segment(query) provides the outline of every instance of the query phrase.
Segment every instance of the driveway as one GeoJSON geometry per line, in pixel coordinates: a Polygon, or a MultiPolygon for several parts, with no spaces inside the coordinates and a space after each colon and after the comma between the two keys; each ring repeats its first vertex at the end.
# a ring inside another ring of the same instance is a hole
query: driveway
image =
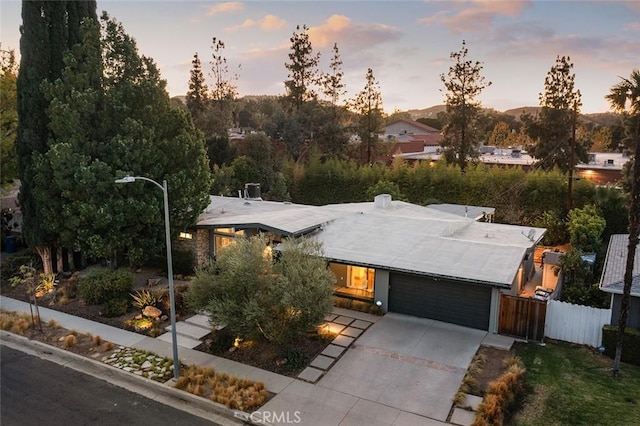
{"type": "Polygon", "coordinates": [[[411,413],[445,422],[452,406],[452,399],[459,387],[468,366],[487,332],[458,326],[433,320],[388,313],[364,332],[316,385],[359,398],[362,403],[371,402],[383,405],[394,411],[411,413]]]}

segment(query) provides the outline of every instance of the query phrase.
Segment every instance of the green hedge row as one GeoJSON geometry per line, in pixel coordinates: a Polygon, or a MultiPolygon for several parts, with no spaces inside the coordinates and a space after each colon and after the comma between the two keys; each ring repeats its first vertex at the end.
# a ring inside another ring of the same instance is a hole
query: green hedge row
{"type": "MultiPolygon", "coordinates": [[[[636,365],[640,365],[640,330],[629,327],[625,327],[625,333],[623,343],[623,348],[621,360],[624,362],[636,365]]],[[[611,358],[615,358],[616,346],[616,342],[618,327],[617,325],[603,325],[602,345],[604,346],[604,354],[611,358]]]]}

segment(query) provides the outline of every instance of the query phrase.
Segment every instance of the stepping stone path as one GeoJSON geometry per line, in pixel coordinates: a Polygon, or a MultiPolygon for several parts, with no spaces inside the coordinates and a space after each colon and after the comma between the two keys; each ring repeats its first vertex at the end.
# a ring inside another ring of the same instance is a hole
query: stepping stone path
{"type": "MultiPolygon", "coordinates": [[[[198,346],[202,343],[201,339],[210,333],[214,327],[209,322],[207,315],[198,314],[183,321],[176,322],[176,332],[177,344],[180,346],[192,349],[198,346]]],[[[156,337],[160,340],[168,342],[172,342],[171,326],[168,326],[164,329],[168,332],[156,337]]],[[[218,330],[223,327],[216,326],[218,330]]]]}
{"type": "Polygon", "coordinates": [[[372,322],[356,319],[343,315],[330,314],[325,317],[326,323],[320,326],[325,332],[329,332],[336,335],[333,341],[311,362],[309,366],[302,371],[298,376],[299,379],[312,383],[316,383],[336,362],[359,336],[372,324],[372,322]]]}

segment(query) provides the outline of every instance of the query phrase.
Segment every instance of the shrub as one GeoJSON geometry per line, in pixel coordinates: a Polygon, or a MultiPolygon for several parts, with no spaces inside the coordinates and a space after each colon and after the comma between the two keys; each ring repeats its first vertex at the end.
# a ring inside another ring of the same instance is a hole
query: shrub
{"type": "Polygon", "coordinates": [[[504,417],[509,411],[515,401],[524,388],[524,378],[525,370],[520,359],[515,356],[507,361],[508,368],[506,372],[497,379],[490,383],[487,393],[478,408],[476,413],[476,417],[473,424],[475,426],[494,425],[501,426],[504,422],[504,417]]]}
{"type": "Polygon", "coordinates": [[[133,274],[127,270],[122,269],[120,270],[101,270],[93,273],[85,277],[81,277],[78,284],[78,294],[86,303],[92,305],[104,303],[116,299],[121,299],[126,298],[131,293],[133,285],[133,274]]]}
{"type": "Polygon", "coordinates": [[[20,267],[24,265],[31,266],[37,270],[42,266],[40,257],[35,253],[28,249],[25,249],[17,252],[11,256],[3,257],[0,271],[3,279],[8,279],[16,275],[20,272],[20,267]]]}
{"type": "Polygon", "coordinates": [[[65,335],[63,342],[63,346],[68,349],[76,345],[77,341],[77,337],[75,335],[71,334],[66,336],[65,335]]]}
{"type": "Polygon", "coordinates": [[[148,290],[139,290],[130,295],[133,301],[132,304],[135,308],[143,309],[147,306],[156,306],[158,300],[155,293],[148,290]]]}
{"type": "Polygon", "coordinates": [[[286,365],[287,369],[294,370],[300,369],[308,364],[309,358],[307,354],[302,351],[298,349],[289,349],[282,354],[282,358],[286,358],[287,362],[286,365]]]}
{"type": "MultiPolygon", "coordinates": [[[[621,361],[637,365],[640,365],[640,330],[627,326],[625,329],[621,361]]],[[[604,347],[604,354],[611,358],[615,358],[617,333],[618,329],[618,325],[603,325],[602,344],[604,347]]]]}
{"type": "Polygon", "coordinates": [[[125,298],[118,298],[109,300],[105,303],[102,311],[102,315],[109,318],[114,317],[118,317],[126,314],[128,310],[129,306],[129,300],[125,298]]]}

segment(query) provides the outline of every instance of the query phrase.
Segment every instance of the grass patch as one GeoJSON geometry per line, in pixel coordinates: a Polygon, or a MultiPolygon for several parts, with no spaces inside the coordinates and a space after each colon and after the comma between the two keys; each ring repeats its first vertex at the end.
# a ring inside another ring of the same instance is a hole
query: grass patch
{"type": "Polygon", "coordinates": [[[591,348],[563,343],[549,343],[544,347],[531,344],[516,344],[516,353],[523,361],[527,370],[526,379],[528,386],[528,395],[521,409],[513,418],[513,425],[541,425],[560,424],[583,425],[609,425],[640,424],[640,367],[622,363],[622,377],[614,378],[611,374],[612,361],[591,348]]]}

